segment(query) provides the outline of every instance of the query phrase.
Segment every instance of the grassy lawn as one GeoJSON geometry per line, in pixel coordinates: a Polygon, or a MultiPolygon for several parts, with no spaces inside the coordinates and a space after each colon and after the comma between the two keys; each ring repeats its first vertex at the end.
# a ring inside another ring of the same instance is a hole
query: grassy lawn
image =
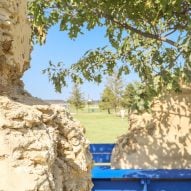
{"type": "Polygon", "coordinates": [[[116,141],[117,137],[127,132],[128,126],[128,122],[127,118],[123,119],[123,120],[119,117],[118,117],[113,114],[108,115],[106,112],[94,112],[90,113],[82,111],[77,114],[72,115],[83,124],[82,125],[86,128],[86,135],[88,139],[91,143],[112,143],[116,141]]]}

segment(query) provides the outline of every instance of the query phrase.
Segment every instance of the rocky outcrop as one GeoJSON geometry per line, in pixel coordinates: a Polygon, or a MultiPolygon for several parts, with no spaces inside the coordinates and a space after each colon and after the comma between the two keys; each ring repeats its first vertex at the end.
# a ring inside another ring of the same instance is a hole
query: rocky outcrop
{"type": "Polygon", "coordinates": [[[15,100],[2,96],[0,98],[0,170],[0,190],[7,191],[86,191],[90,191],[92,185],[90,176],[90,172],[92,163],[91,156],[88,150],[88,143],[84,136],[84,129],[76,122],[72,118],[62,107],[56,106],[51,106],[44,104],[40,101],[25,95],[13,97],[15,100]]]}
{"type": "Polygon", "coordinates": [[[1,0],[0,3],[0,61],[0,93],[10,91],[10,89],[17,91],[18,87],[22,86],[22,82],[20,80],[24,72],[29,66],[29,58],[31,50],[31,28],[26,16],[27,8],[27,0],[1,0]]]}
{"type": "Polygon", "coordinates": [[[118,140],[113,152],[112,164],[113,168],[165,168],[169,169],[176,168],[191,168],[191,90],[187,89],[183,89],[183,92],[179,94],[174,94],[167,96],[160,100],[156,100],[153,104],[151,113],[145,113],[142,115],[131,115],[130,120],[130,127],[127,134],[121,136],[118,140]]]}
{"type": "Polygon", "coordinates": [[[25,71],[29,66],[31,47],[31,27],[27,17],[27,0],[0,0],[0,146],[0,190],[5,191],[90,191],[92,186],[90,172],[92,163],[91,156],[88,150],[88,143],[84,136],[84,130],[79,123],[75,122],[69,114],[62,107],[49,105],[39,100],[32,97],[23,90],[23,84],[20,79],[25,71]]]}

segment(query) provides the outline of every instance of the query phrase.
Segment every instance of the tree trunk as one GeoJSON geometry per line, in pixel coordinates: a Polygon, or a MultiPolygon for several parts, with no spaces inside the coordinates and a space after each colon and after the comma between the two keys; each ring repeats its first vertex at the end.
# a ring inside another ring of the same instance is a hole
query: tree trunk
{"type": "Polygon", "coordinates": [[[84,131],[82,127],[72,119],[71,115],[64,110],[61,106],[51,106],[38,99],[32,97],[24,91],[22,81],[20,80],[25,70],[29,68],[29,64],[31,48],[31,28],[26,16],[27,8],[27,0],[0,0],[0,91],[0,178],[0,190],[11,191],[24,191],[28,190],[33,191],[59,191],[63,190],[68,191],[90,191],[92,186],[91,179],[91,170],[92,160],[88,148],[88,144],[84,136],[84,131]]]}
{"type": "Polygon", "coordinates": [[[114,107],[115,113],[117,113],[117,107],[116,106],[114,107]]]}

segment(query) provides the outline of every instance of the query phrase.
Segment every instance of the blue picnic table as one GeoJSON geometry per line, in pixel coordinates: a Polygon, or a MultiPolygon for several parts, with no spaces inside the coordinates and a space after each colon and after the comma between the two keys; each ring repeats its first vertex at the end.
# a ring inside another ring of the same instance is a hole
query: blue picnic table
{"type": "Polygon", "coordinates": [[[114,146],[114,144],[90,144],[90,150],[93,156],[93,159],[95,162],[94,168],[92,170],[92,179],[94,184],[93,191],[191,191],[191,169],[171,169],[173,170],[165,169],[111,169],[111,166],[109,165],[111,157],[111,153],[114,146]],[[101,164],[104,163],[104,165],[101,164]]]}

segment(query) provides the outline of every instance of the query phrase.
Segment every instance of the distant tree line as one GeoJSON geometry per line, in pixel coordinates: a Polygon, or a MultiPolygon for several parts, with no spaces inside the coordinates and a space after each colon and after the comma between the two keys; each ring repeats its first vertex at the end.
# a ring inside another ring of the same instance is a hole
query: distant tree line
{"type": "MultiPolygon", "coordinates": [[[[148,88],[150,87],[145,87],[142,83],[138,82],[134,82],[126,84],[125,83],[122,79],[122,77],[119,77],[116,71],[114,74],[109,77],[108,76],[107,82],[99,100],[99,108],[102,110],[107,110],[108,114],[110,114],[112,110],[116,113],[121,109],[125,109],[129,113],[136,111],[137,112],[142,112],[149,109],[152,102],[152,97],[153,99],[154,93],[148,88]]],[[[82,93],[78,84],[74,84],[71,94],[71,95],[68,101],[76,110],[78,113],[78,110],[82,109],[87,105],[88,105],[88,109],[90,104],[87,99],[87,101],[86,101],[82,93]]]]}
{"type": "Polygon", "coordinates": [[[108,114],[110,114],[112,109],[116,112],[120,109],[122,108],[126,109],[129,113],[134,111],[138,112],[142,112],[149,109],[152,102],[153,95],[154,96],[155,96],[149,88],[144,86],[142,83],[138,82],[134,82],[126,84],[123,82],[122,78],[117,75],[117,73],[115,73],[110,77],[108,79],[107,84],[105,87],[101,96],[101,99],[99,105],[101,109],[109,111],[108,112],[108,114]]]}
{"type": "Polygon", "coordinates": [[[77,112],[77,114],[79,110],[84,108],[85,106],[85,100],[83,96],[83,94],[80,89],[79,85],[77,83],[76,82],[73,86],[71,94],[69,99],[68,102],[70,104],[76,109],[77,112]]]}

